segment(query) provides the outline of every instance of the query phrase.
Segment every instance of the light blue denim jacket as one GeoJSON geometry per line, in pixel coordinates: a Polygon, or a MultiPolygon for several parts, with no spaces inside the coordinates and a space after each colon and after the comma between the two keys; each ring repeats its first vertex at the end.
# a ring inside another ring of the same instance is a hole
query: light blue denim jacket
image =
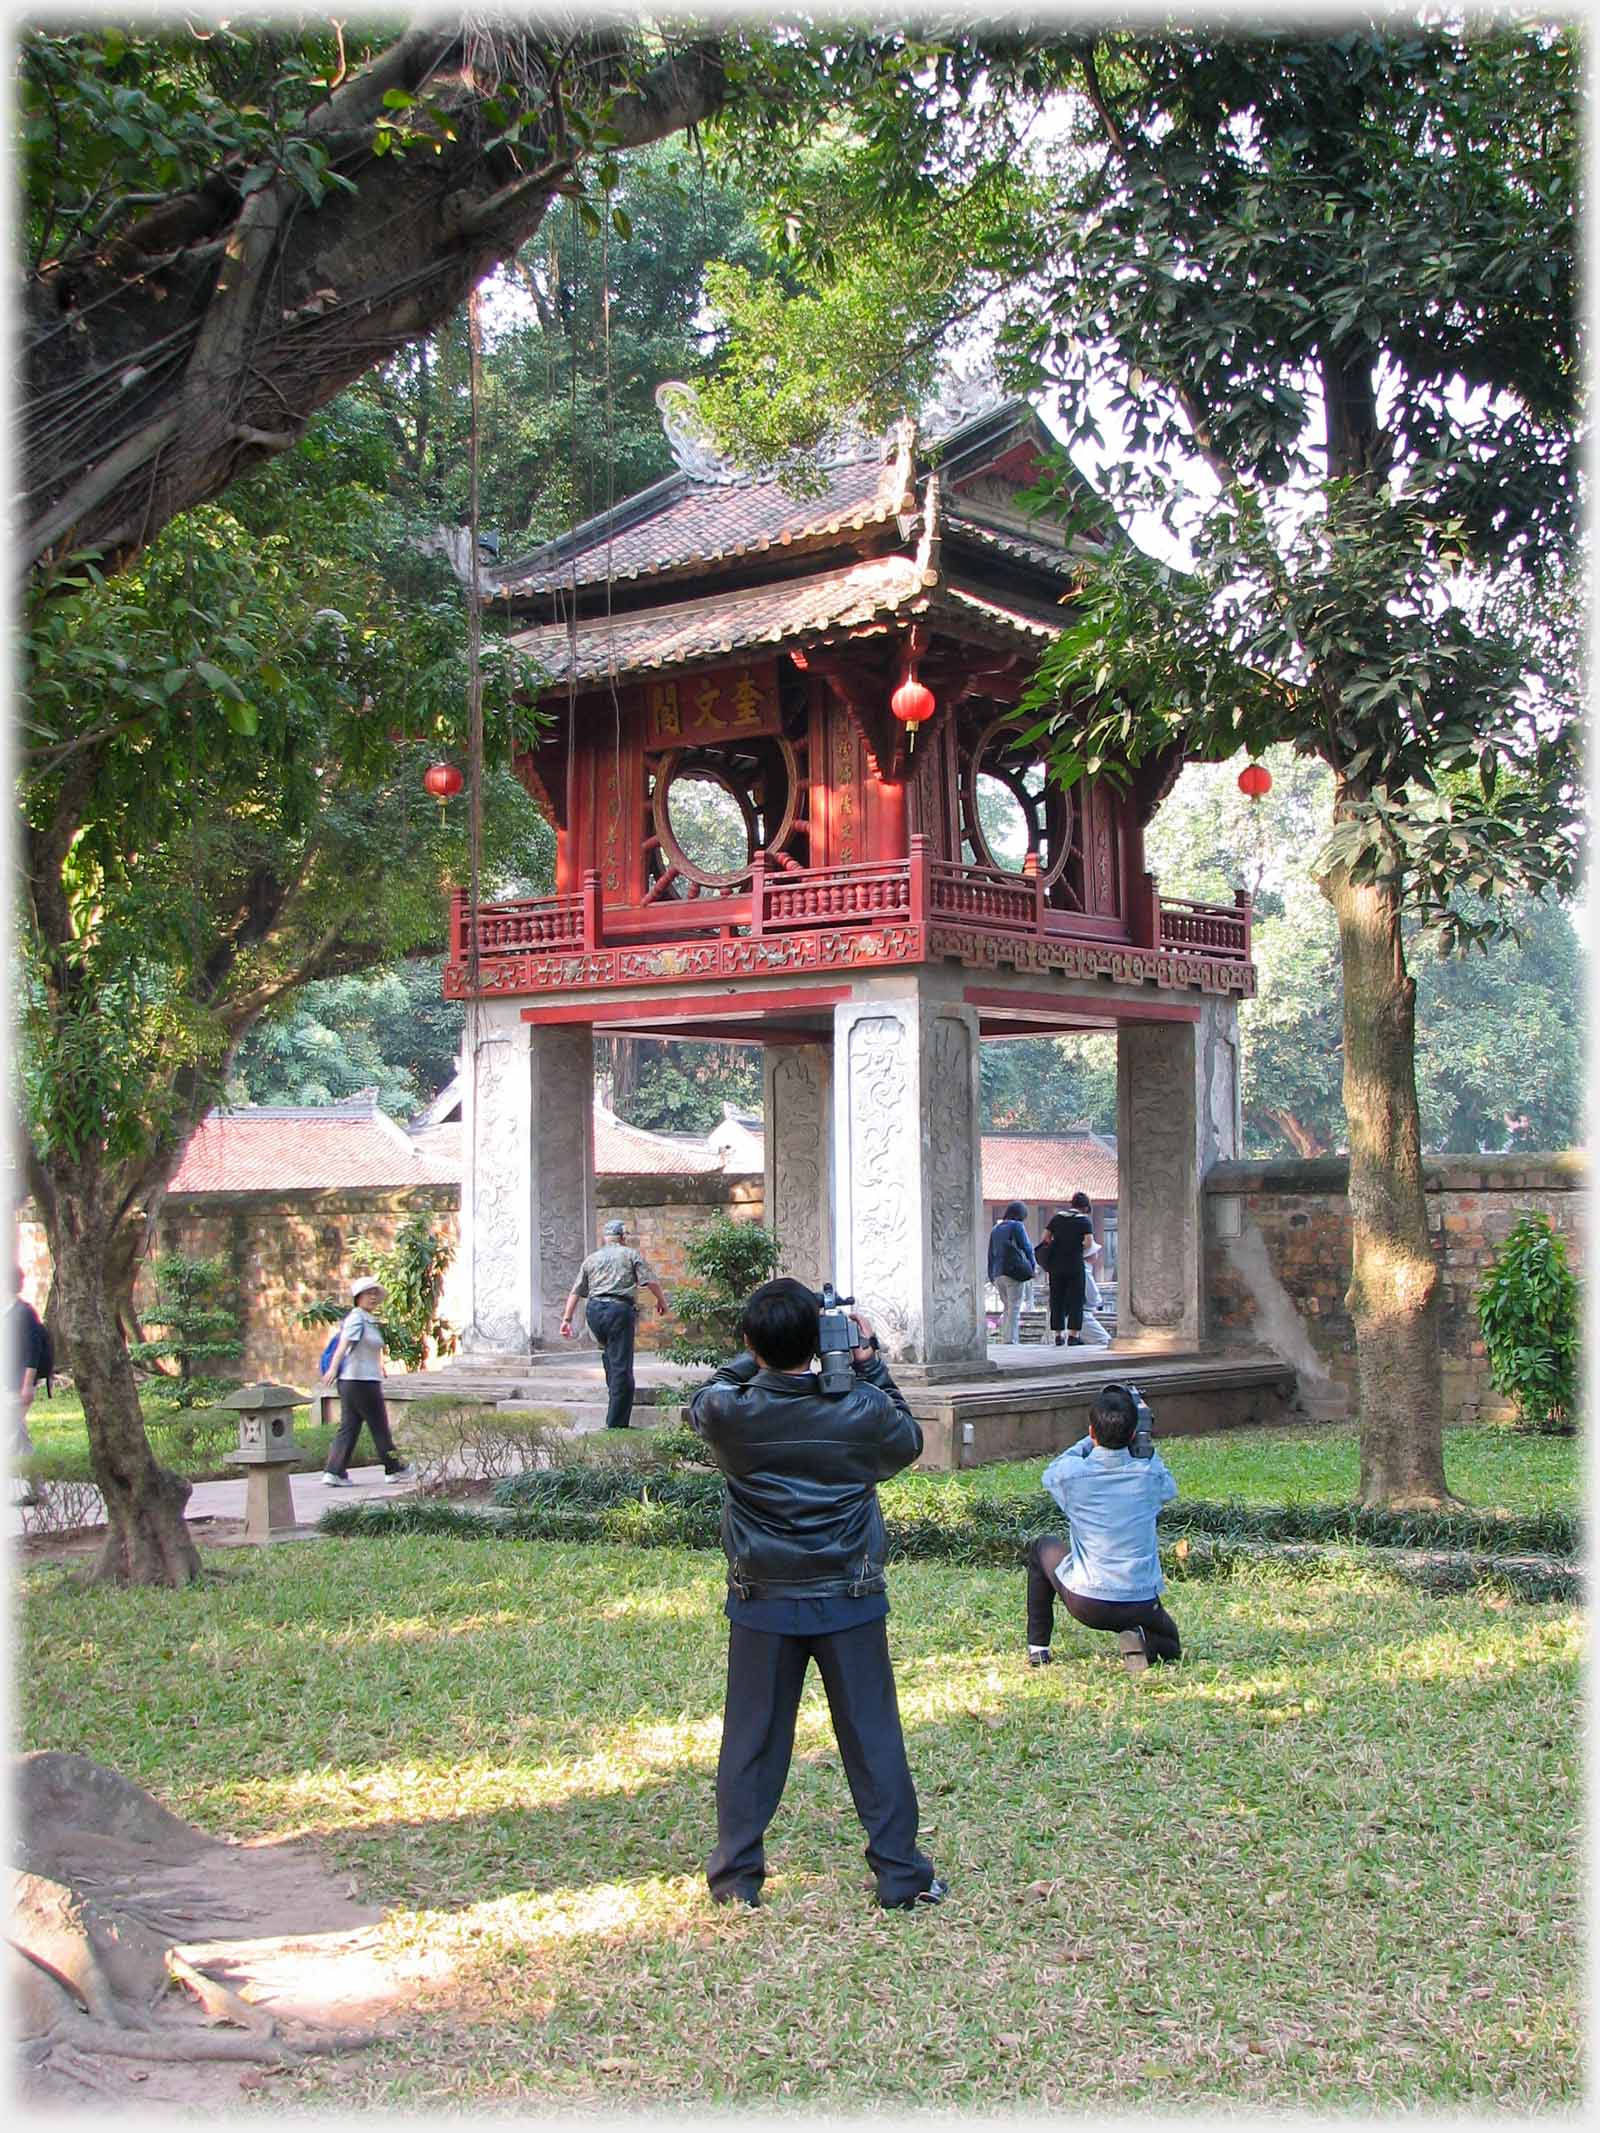
{"type": "Polygon", "coordinates": [[[1070,1553],[1057,1572],[1058,1583],[1081,1597],[1114,1602],[1135,1602],[1157,1597],[1164,1588],[1155,1529],[1160,1508],[1177,1495],[1177,1483],[1156,1451],[1148,1460],[1135,1459],[1128,1449],[1098,1447],[1086,1436],[1063,1452],[1043,1473],[1042,1486],[1068,1516],[1070,1553]]]}

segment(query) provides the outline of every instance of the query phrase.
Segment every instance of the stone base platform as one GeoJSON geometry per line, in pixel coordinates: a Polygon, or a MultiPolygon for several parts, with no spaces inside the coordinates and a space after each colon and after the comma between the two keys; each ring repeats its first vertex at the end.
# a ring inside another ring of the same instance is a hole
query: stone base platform
{"type": "MultiPolygon", "coordinates": [[[[1303,1419],[1297,1404],[1295,1370],[1277,1357],[1178,1353],[1157,1340],[1142,1340],[1111,1348],[1061,1349],[994,1344],[985,1362],[898,1365],[894,1374],[926,1436],[921,1465],[939,1469],[965,1468],[1001,1460],[1053,1455],[1084,1434],[1093,1397],[1102,1385],[1132,1378],[1139,1384],[1155,1413],[1157,1438],[1303,1419]]],[[[604,1413],[604,1370],[592,1349],[454,1360],[439,1370],[386,1380],[389,1401],[444,1397],[481,1400],[509,1413],[556,1410],[568,1426],[593,1426],[604,1413]]],[[[636,1425],[677,1421],[680,1395],[710,1373],[642,1356],[636,1361],[636,1425]]]]}
{"type": "Polygon", "coordinates": [[[1036,1351],[1015,1365],[1010,1360],[1019,1350],[992,1350],[989,1368],[979,1365],[968,1378],[916,1383],[910,1370],[895,1373],[926,1438],[921,1466],[942,1469],[966,1468],[997,1461],[1052,1456],[1086,1433],[1092,1400],[1103,1384],[1134,1380],[1154,1411],[1156,1439],[1301,1419],[1296,1402],[1296,1376],[1291,1366],[1272,1356],[1238,1358],[1154,1351],[1131,1345],[1126,1349],[1050,1350],[1048,1361],[1036,1351]]]}

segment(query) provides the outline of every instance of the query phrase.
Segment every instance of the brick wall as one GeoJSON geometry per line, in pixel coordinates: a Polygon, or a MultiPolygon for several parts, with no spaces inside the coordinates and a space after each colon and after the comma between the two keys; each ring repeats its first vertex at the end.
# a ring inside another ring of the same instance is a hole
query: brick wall
{"type": "MultiPolygon", "coordinates": [[[[390,1192],[336,1191],[282,1194],[211,1194],[164,1202],[155,1250],[225,1260],[231,1271],[230,1300],[246,1338],[241,1363],[224,1366],[248,1380],[270,1377],[305,1386],[325,1338],[296,1324],[297,1313],[314,1301],[345,1299],[357,1266],[355,1243],[385,1249],[412,1212],[430,1211],[439,1234],[454,1248],[459,1244],[459,1190],[445,1185],[390,1192]]],[[[763,1212],[762,1178],[716,1174],[690,1177],[605,1175],[597,1179],[596,1238],[604,1220],[621,1217],[668,1290],[688,1277],[684,1243],[719,1211],[741,1220],[760,1220],[763,1212]]],[[[43,1226],[25,1204],[17,1221],[17,1250],[27,1296],[43,1311],[49,1292],[51,1262],[43,1226]]],[[[466,1308],[461,1268],[453,1261],[442,1296],[442,1316],[460,1325],[466,1308]]],[[[640,1321],[640,1346],[657,1346],[676,1322],[647,1309],[640,1321]]],[[[147,1267],[135,1295],[141,1311],[148,1308],[154,1291],[147,1267]]]]}
{"type": "MultiPolygon", "coordinates": [[[[1207,1178],[1206,1273],[1209,1334],[1225,1346],[1266,1345],[1296,1363],[1306,1406],[1318,1415],[1353,1415],[1356,1386],[1354,1332],[1344,1299],[1352,1269],[1347,1160],[1330,1158],[1299,1162],[1232,1163],[1216,1166],[1207,1178]]],[[[1441,1274],[1440,1323],[1446,1421],[1456,1423],[1498,1418],[1509,1411],[1491,1385],[1476,1322],[1475,1299],[1483,1274],[1515,1222],[1528,1212],[1544,1212],[1564,1238],[1575,1272],[1583,1268],[1588,1161],[1581,1153],[1432,1157],[1423,1164],[1429,1222],[1441,1274]]]]}
{"type": "MultiPolygon", "coordinates": [[[[636,1242],[670,1297],[677,1285],[692,1278],[684,1253],[687,1242],[716,1215],[724,1212],[736,1220],[761,1221],[764,1210],[763,1181],[760,1173],[749,1176],[715,1174],[681,1177],[603,1175],[597,1179],[597,1230],[608,1219],[623,1219],[630,1240],[636,1242]]],[[[659,1317],[648,1299],[638,1317],[638,1344],[641,1349],[658,1348],[678,1325],[674,1316],[659,1317]]]]}

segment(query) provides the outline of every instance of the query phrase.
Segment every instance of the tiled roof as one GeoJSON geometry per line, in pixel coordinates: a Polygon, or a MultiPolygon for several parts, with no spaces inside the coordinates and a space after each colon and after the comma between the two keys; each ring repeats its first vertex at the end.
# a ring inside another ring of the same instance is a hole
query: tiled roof
{"type": "Polygon", "coordinates": [[[168,1196],[219,1193],[391,1188],[460,1182],[460,1160],[410,1138],[369,1101],[364,1109],[342,1106],[316,1110],[303,1107],[256,1107],[211,1112],[197,1129],[168,1188],[168,1196]]]}
{"type": "Polygon", "coordinates": [[[594,1128],[594,1164],[596,1175],[694,1175],[719,1173],[722,1167],[717,1153],[696,1139],[654,1133],[625,1123],[596,1104],[594,1128]]]}
{"type": "Polygon", "coordinates": [[[1045,1219],[1075,1191],[1086,1191],[1093,1201],[1117,1199],[1117,1150],[1097,1135],[1053,1136],[989,1134],[982,1138],[982,1197],[986,1202],[1016,1199],[1028,1204],[1031,1218],[1045,1219]]]}
{"type": "Polygon", "coordinates": [[[563,538],[484,577],[484,597],[518,599],[563,588],[642,578],[690,565],[700,566],[862,528],[907,510],[907,462],[875,457],[827,470],[822,494],[797,498],[774,479],[723,485],[701,483],[681,474],[642,494],[640,515],[627,522],[627,506],[585,523],[563,538]]]}
{"type": "Polygon", "coordinates": [[[1068,580],[1076,579],[1079,563],[1071,550],[988,524],[954,510],[946,510],[942,530],[948,536],[987,548],[1032,567],[1045,569],[1068,580]]]}
{"type": "MultiPolygon", "coordinates": [[[[839,629],[856,628],[897,611],[923,591],[922,574],[912,556],[900,555],[870,560],[794,582],[726,592],[641,612],[579,622],[575,631],[576,677],[579,681],[682,668],[759,647],[813,641],[839,629]]],[[[568,680],[569,632],[565,624],[551,624],[514,634],[508,642],[535,660],[554,683],[568,680]]]]}

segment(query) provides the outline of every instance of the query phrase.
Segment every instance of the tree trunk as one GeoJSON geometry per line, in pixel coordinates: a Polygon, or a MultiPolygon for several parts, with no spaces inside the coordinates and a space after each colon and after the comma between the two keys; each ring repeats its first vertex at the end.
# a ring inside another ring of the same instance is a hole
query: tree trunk
{"type": "Polygon", "coordinates": [[[1350,1147],[1349,1199],[1354,1260],[1347,1301],[1356,1332],[1363,1506],[1399,1509],[1453,1507],[1444,1475],[1441,1383],[1436,1304],[1439,1283],[1422,1184],[1420,1118],[1415,1079],[1414,982],[1405,969],[1398,893],[1384,884],[1356,884],[1335,870],[1320,882],[1338,920],[1343,975],[1344,1099],[1350,1147]]]}
{"type": "Polygon", "coordinates": [[[191,1484],[158,1464],[146,1437],[136,1384],[120,1325],[114,1271],[121,1257],[114,1222],[103,1215],[97,1183],[79,1168],[69,1177],[57,1177],[48,1224],[63,1344],[84,1407],[94,1479],[107,1509],[107,1538],[95,1571],[98,1580],[127,1584],[182,1586],[199,1577],[202,1563],[183,1516],[191,1484]]]}

